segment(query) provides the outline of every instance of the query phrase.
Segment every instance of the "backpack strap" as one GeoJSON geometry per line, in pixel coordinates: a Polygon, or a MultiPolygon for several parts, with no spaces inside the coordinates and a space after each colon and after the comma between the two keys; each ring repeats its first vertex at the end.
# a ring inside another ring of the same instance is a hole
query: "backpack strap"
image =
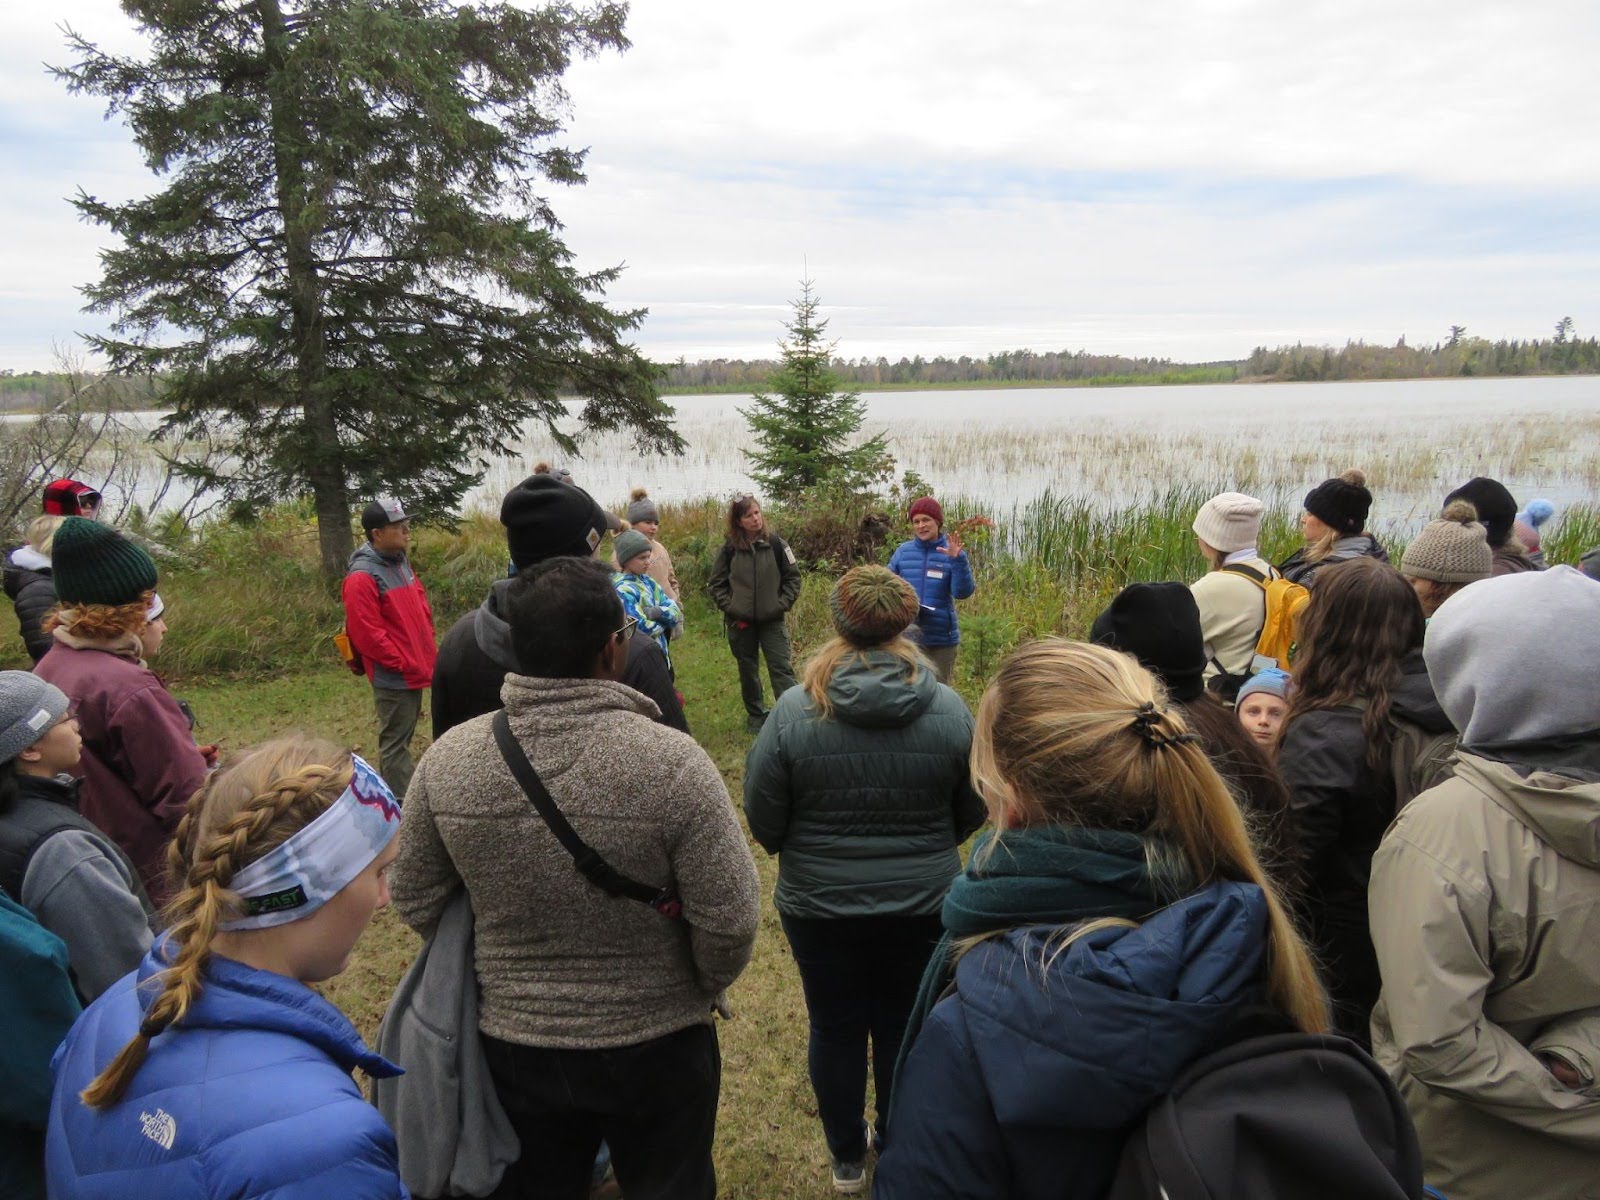
{"type": "Polygon", "coordinates": [[[1274,575],[1265,574],[1241,562],[1227,565],[1220,568],[1220,572],[1233,573],[1250,579],[1263,587],[1274,575]]]}
{"type": "Polygon", "coordinates": [[[656,888],[633,879],[616,870],[574,830],[550,794],[512,733],[505,710],[501,709],[494,716],[492,726],[495,742],[507,766],[528,799],[555,837],[573,858],[576,869],[593,884],[610,896],[620,896],[644,903],[668,919],[681,919],[682,902],[671,886],[656,888]]]}

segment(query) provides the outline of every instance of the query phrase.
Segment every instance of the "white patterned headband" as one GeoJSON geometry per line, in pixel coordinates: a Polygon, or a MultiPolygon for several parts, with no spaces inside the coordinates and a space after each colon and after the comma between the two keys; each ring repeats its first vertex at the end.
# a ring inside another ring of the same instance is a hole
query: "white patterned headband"
{"type": "Polygon", "coordinates": [[[352,756],[354,771],[352,781],[327,810],[267,854],[235,874],[228,889],[239,898],[240,917],[220,923],[219,928],[228,931],[268,928],[307,917],[335,896],[380,855],[399,830],[402,807],[376,771],[358,756],[352,756]]]}

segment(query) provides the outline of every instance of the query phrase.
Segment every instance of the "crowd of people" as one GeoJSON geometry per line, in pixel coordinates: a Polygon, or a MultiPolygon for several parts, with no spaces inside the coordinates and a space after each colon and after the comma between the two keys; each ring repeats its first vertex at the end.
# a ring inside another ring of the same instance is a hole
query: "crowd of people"
{"type": "Polygon", "coordinates": [[[543,469],[504,496],[507,572],[441,639],[409,551],[411,514],[387,496],[367,504],[343,589],[346,660],[372,687],[378,763],[311,736],[285,735],[219,760],[150,665],[166,632],[155,561],[98,516],[99,496],[80,482],[55,480],[5,574],[34,670],[0,672],[0,987],[9,1017],[0,1126],[0,1192],[9,1197],[584,1197],[619,1188],[631,1200],[712,1197],[721,1065],[716,1020],[753,953],[762,913],[753,843],[777,861],[776,911],[807,1010],[808,1069],[833,1189],[888,1198],[1182,1196],[1159,1144],[1184,1129],[1186,1171],[1223,1162],[1219,1195],[1422,1197],[1425,1183],[1450,1200],[1600,1196],[1600,548],[1576,568],[1545,563],[1537,531],[1551,511],[1483,478],[1454,490],[1394,564],[1368,524],[1372,498],[1360,471],[1323,481],[1305,495],[1302,546],[1278,565],[1261,554],[1262,501],[1233,491],[1211,498],[1193,518],[1201,578],[1128,584],[1078,641],[1048,636],[1012,651],[971,710],[951,685],[974,566],[933,496],[909,505],[911,539],[831,583],[831,636],[795,670],[787,618],[802,592],[800,565],[753,495],[736,496],[706,585],[732,654],[749,735],[740,820],[717,765],[691,735],[672,657],[686,604],[651,498],[638,488],[621,521],[562,473],[543,469]],[[372,915],[389,904],[424,939],[372,1049],[315,986],[341,973],[372,915]],[[1152,1114],[1181,1104],[1255,1106],[1249,1120],[1156,1124],[1152,1114]],[[1301,1069],[1227,1076],[1270,1048],[1301,1069]],[[415,763],[409,749],[430,688],[433,742],[415,763]]]}

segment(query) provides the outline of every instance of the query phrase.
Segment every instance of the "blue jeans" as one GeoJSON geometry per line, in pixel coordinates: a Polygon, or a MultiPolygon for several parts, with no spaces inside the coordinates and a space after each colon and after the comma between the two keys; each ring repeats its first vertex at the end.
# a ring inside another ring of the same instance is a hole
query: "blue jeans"
{"type": "Polygon", "coordinates": [[[870,1037],[876,1101],[875,1132],[880,1143],[892,1100],[894,1067],[923,972],[943,928],[938,915],[837,918],[800,918],[779,914],[801,978],[809,1019],[809,1071],[830,1155],[840,1162],[862,1162],[866,1156],[865,1104],[868,1042],[870,1037]]]}

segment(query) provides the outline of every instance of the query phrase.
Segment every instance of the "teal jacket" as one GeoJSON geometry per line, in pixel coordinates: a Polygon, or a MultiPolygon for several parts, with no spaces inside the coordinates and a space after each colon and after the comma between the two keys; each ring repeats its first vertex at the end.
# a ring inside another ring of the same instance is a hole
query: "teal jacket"
{"type": "Polygon", "coordinates": [[[744,809],[752,834],[765,850],[780,857],[775,904],[782,914],[809,919],[938,913],[951,880],[961,867],[957,847],[984,821],[984,808],[969,783],[968,766],[973,720],[962,699],[924,668],[908,679],[901,661],[884,652],[870,652],[841,666],[828,685],[833,717],[824,719],[801,687],[782,695],[748,755],[744,784],[744,809]]]}

